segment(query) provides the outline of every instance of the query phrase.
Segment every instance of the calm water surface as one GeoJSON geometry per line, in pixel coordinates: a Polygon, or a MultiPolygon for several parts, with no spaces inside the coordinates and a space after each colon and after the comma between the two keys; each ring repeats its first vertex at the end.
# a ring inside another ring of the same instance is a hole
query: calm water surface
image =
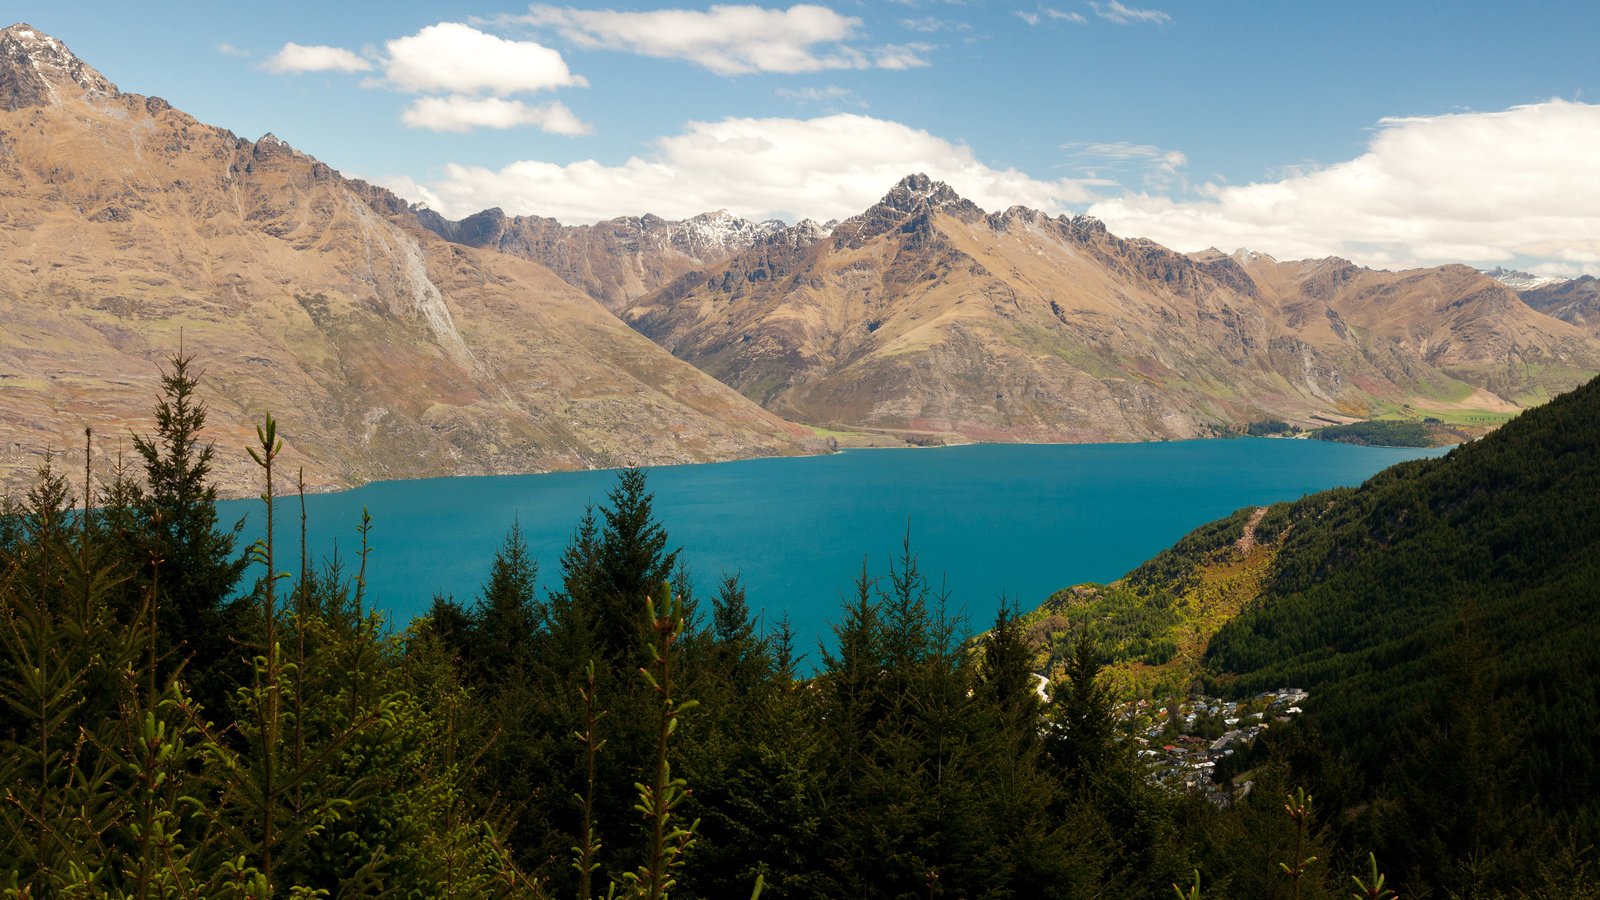
{"type": "MultiPolygon", "coordinates": [[[[1235,439],[1112,445],[977,445],[936,449],[862,450],[822,456],[651,468],[648,475],[658,517],[685,558],[703,597],[724,571],[742,574],[752,609],[771,623],[788,614],[813,662],[864,559],[873,575],[883,575],[907,528],[924,570],[947,586],[954,606],[965,610],[973,630],[986,629],[1003,594],[1030,608],[1056,589],[1078,582],[1114,580],[1197,526],[1244,506],[1289,500],[1332,486],[1355,485],[1390,464],[1444,451],[1371,448],[1304,440],[1235,439]]],[[[537,475],[452,478],[380,483],[307,499],[311,549],[319,559],[337,548],[352,570],[362,507],[373,515],[368,595],[400,625],[425,610],[436,591],[470,604],[507,529],[517,520],[541,568],[540,584],[559,584],[558,557],[588,504],[602,504],[616,480],[612,470],[537,475]]],[[[222,511],[225,521],[247,516],[246,541],[261,536],[263,516],[260,501],[226,501],[222,511]]],[[[298,509],[292,497],[279,508],[277,538],[287,557],[297,555],[298,509]]]]}

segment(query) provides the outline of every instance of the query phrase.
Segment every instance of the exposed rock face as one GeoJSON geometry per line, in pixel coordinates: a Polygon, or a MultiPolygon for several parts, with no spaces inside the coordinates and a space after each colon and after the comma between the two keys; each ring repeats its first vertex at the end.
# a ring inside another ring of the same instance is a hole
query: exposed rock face
{"type": "Polygon", "coordinates": [[[1600,337],[1600,281],[1593,276],[1586,275],[1570,280],[1557,280],[1529,289],[1519,290],[1519,295],[1530,307],[1584,329],[1590,334],[1600,337]]]}
{"type": "Polygon", "coordinates": [[[270,135],[254,142],[198,122],[157,99],[122,93],[56,42],[23,25],[0,31],[0,83],[9,86],[0,130],[0,477],[25,477],[43,450],[80,448],[84,425],[93,426],[105,446],[153,429],[147,413],[158,394],[159,363],[182,345],[200,360],[222,482],[232,492],[254,493],[254,474],[242,450],[264,411],[275,413],[290,454],[287,472],[302,463],[312,486],[343,486],[370,479],[526,471],[635,463],[670,463],[801,452],[815,445],[809,432],[784,422],[630,330],[591,299],[536,263],[445,242],[420,227],[407,204],[382,189],[348,179],[270,135]]]}
{"type": "Polygon", "coordinates": [[[1393,408],[1511,410],[1577,384],[1600,369],[1600,344],[1579,329],[1531,309],[1506,287],[1462,265],[1388,274],[1335,259],[1282,264],[1260,253],[1181,255],[1150,241],[1118,239],[1093,217],[1052,217],[1020,206],[990,216],[940,183],[917,174],[898,183],[876,206],[834,228],[827,240],[781,246],[761,241],[707,271],[690,273],[633,303],[622,315],[645,334],[781,415],[817,424],[958,435],[979,440],[1131,440],[1201,436],[1268,417],[1316,425],[1316,417],[1344,418],[1393,408]]]}
{"type": "Polygon", "coordinates": [[[1567,281],[1567,279],[1549,276],[1541,276],[1522,271],[1497,266],[1490,269],[1482,270],[1484,274],[1519,292],[1556,285],[1567,281]]]}
{"type": "Polygon", "coordinates": [[[791,227],[779,221],[752,222],[721,211],[674,222],[651,215],[618,218],[593,225],[567,226],[553,219],[534,216],[507,217],[500,209],[490,209],[453,222],[426,208],[418,208],[415,215],[425,227],[452,242],[496,250],[542,264],[613,311],[687,273],[707,269],[756,244],[778,235],[791,242],[812,242],[826,235],[829,227],[808,220],[791,227]]]}
{"type": "Polygon", "coordinates": [[[0,30],[0,109],[13,110],[62,102],[63,95],[73,97],[83,94],[93,97],[109,97],[118,94],[117,88],[99,72],[77,58],[58,40],[22,22],[0,30]]]}

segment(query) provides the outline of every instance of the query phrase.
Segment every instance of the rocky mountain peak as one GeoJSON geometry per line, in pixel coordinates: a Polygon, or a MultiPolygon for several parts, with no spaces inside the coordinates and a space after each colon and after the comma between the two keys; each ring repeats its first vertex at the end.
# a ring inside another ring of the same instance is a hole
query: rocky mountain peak
{"type": "Polygon", "coordinates": [[[116,96],[118,88],[96,70],[75,56],[61,41],[24,23],[18,23],[0,30],[0,108],[11,110],[59,103],[68,97],[80,96],[97,97],[116,96]]]}
{"type": "Polygon", "coordinates": [[[1517,291],[1531,290],[1563,282],[1568,280],[1556,277],[1537,275],[1523,271],[1497,266],[1492,268],[1479,270],[1484,274],[1517,291]]]}
{"type": "Polygon", "coordinates": [[[1069,224],[1071,232],[1081,239],[1088,239],[1109,234],[1108,230],[1102,220],[1087,214],[1072,217],[1069,224]]]}
{"type": "Polygon", "coordinates": [[[677,223],[661,222],[675,237],[679,236],[695,249],[731,251],[747,247],[760,237],[786,227],[784,223],[776,220],[752,222],[735,215],[724,208],[713,212],[702,213],[677,223]]]}
{"type": "Polygon", "coordinates": [[[813,219],[805,218],[796,223],[791,230],[794,234],[797,241],[814,242],[828,236],[838,224],[837,220],[830,220],[824,223],[820,223],[813,219]]]}
{"type": "Polygon", "coordinates": [[[947,206],[967,203],[953,189],[943,182],[934,180],[925,174],[917,173],[906,176],[892,188],[879,202],[878,206],[904,213],[912,213],[930,209],[939,209],[947,206]]]}
{"type": "Polygon", "coordinates": [[[1257,262],[1274,263],[1278,261],[1268,254],[1244,248],[1237,248],[1230,256],[1241,265],[1248,265],[1257,262]]]}
{"type": "Polygon", "coordinates": [[[931,179],[926,174],[918,173],[904,177],[876,204],[861,214],[846,221],[840,228],[840,238],[850,244],[856,244],[895,230],[917,230],[929,227],[934,213],[946,213],[967,222],[975,222],[984,218],[984,212],[974,204],[959,195],[945,183],[931,179]]]}
{"type": "Polygon", "coordinates": [[[274,134],[269,132],[262,135],[254,144],[252,152],[256,159],[263,159],[282,154],[293,155],[295,151],[288,143],[279,138],[274,134]]]}

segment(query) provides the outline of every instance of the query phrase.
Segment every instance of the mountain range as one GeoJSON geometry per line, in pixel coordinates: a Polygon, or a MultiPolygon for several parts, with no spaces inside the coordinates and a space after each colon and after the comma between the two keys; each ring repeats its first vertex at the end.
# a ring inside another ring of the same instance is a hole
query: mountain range
{"type": "Polygon", "coordinates": [[[1494,420],[1581,383],[1600,368],[1595,334],[1531,308],[1506,286],[1464,265],[1383,273],[1336,258],[1285,263],[1251,252],[1180,254],[1147,240],[1118,238],[1092,217],[1051,216],[1021,207],[988,214],[940,183],[919,175],[906,178],[872,208],[810,241],[776,232],[706,271],[688,274],[625,307],[622,317],[667,348],[783,416],[811,423],[983,440],[1142,440],[1206,436],[1267,418],[1309,425],[1386,414],[1494,420]]]}
{"type": "MultiPolygon", "coordinates": [[[[280,419],[293,465],[303,464],[313,486],[348,486],[365,480],[645,463],[676,463],[816,450],[812,432],[785,422],[652,344],[548,269],[507,254],[450,244],[422,228],[406,204],[383,189],[349,179],[269,135],[253,142],[199,122],[158,98],[124,93],[56,40],[24,24],[0,31],[0,362],[0,463],[14,477],[37,464],[39,451],[80,448],[86,424],[113,441],[151,427],[145,413],[164,359],[182,349],[198,358],[214,439],[232,449],[243,445],[266,411],[280,419]]],[[[245,491],[254,476],[241,453],[219,455],[219,480],[230,491],[245,491]]]]}
{"type": "MultiPolygon", "coordinates": [[[[116,439],[150,427],[144,409],[165,358],[182,348],[200,358],[217,441],[238,447],[264,412],[276,413],[313,487],[341,487],[373,479],[699,461],[825,450],[821,431],[844,443],[1175,439],[1229,433],[1261,420],[1312,426],[1376,416],[1422,418],[1483,430],[1600,372],[1594,280],[1511,286],[1463,265],[1384,273],[1337,259],[1285,262],[1247,251],[1180,254],[1147,240],[1119,238],[1089,216],[1053,216],[1021,206],[990,214],[926,175],[907,176],[872,207],[844,222],[751,222],[721,210],[674,223],[648,214],[577,226],[490,209],[456,222],[340,173],[269,135],[254,142],[197,121],[158,98],[124,93],[54,38],[21,24],[0,31],[0,379],[0,474],[13,478],[37,464],[40,451],[79,447],[84,424],[116,439]]],[[[226,489],[244,492],[253,476],[247,460],[229,455],[218,472],[226,489]]]]}
{"type": "Polygon", "coordinates": [[[542,264],[613,311],[621,310],[637,299],[686,274],[705,269],[774,236],[784,234],[798,240],[821,238],[837,223],[820,224],[807,220],[792,227],[776,219],[753,223],[722,210],[672,222],[653,215],[621,217],[591,225],[567,226],[551,218],[532,216],[507,216],[496,207],[454,222],[423,206],[414,210],[423,226],[448,240],[470,246],[493,249],[542,264]]]}

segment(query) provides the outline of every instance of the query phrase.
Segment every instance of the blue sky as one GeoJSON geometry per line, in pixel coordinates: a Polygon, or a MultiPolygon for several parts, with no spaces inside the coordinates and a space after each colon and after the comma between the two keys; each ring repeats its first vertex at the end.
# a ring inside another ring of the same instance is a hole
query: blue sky
{"type": "Polygon", "coordinates": [[[268,130],[346,173],[380,182],[456,216],[490,205],[577,222],[644,211],[675,217],[722,207],[747,217],[836,218],[861,210],[906,172],[924,169],[990,210],[1014,204],[1101,216],[1117,233],[1150,237],[1181,249],[1247,246],[1283,257],[1339,254],[1376,267],[1448,262],[1516,265],[1550,273],[1600,272],[1600,86],[1592,48],[1600,33],[1600,3],[1338,2],[1161,0],[1024,3],[916,1],[762,5],[665,3],[551,4],[394,3],[20,3],[9,14],[56,36],[127,91],[159,95],[199,118],[254,138],[268,130]]]}

